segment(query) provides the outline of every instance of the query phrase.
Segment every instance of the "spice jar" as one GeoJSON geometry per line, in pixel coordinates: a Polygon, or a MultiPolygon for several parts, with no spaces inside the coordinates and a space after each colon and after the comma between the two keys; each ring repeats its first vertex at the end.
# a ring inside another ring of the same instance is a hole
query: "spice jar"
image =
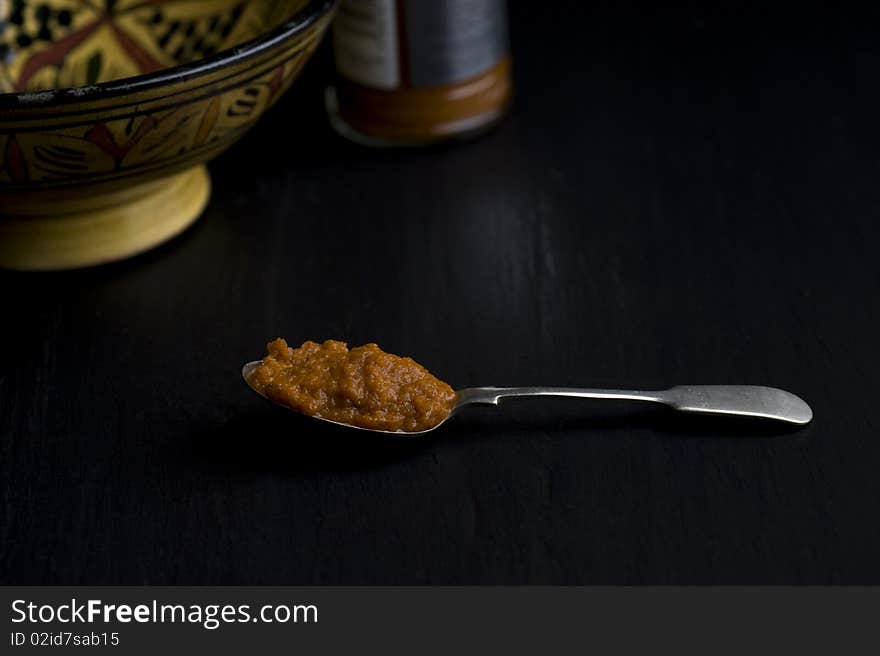
{"type": "Polygon", "coordinates": [[[333,126],[346,137],[368,145],[387,146],[421,145],[479,134],[501,119],[510,101],[512,85],[505,2],[500,0],[342,0],[333,29],[334,50],[337,72],[336,84],[327,91],[327,108],[333,126]]]}

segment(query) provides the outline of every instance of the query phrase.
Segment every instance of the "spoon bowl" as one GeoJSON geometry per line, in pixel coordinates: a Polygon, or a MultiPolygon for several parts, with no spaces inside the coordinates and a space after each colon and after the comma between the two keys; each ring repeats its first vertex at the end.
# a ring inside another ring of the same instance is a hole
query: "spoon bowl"
{"type": "MultiPolygon", "coordinates": [[[[323,417],[315,415],[304,415],[312,419],[324,422],[348,429],[353,429],[373,433],[377,433],[396,436],[395,437],[424,435],[435,430],[448,421],[463,405],[460,400],[458,392],[455,405],[447,417],[433,427],[419,431],[394,431],[368,428],[336,421],[323,417]]],[[[253,361],[245,364],[242,368],[242,377],[251,389],[264,399],[276,405],[292,412],[297,412],[290,407],[272,399],[251,384],[250,379],[250,374],[257,365],[261,364],[261,361],[253,361]]]]}

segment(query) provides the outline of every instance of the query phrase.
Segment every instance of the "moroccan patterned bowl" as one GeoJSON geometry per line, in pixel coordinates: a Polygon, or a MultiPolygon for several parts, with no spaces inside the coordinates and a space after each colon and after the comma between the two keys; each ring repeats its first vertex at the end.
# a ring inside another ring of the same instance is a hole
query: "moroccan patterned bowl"
{"type": "Polygon", "coordinates": [[[118,259],[149,249],[177,234],[197,219],[210,195],[210,181],[204,164],[240,138],[289,86],[316,47],[331,18],[337,0],[0,0],[0,266],[24,270],[47,270],[80,267],[118,259]]]}

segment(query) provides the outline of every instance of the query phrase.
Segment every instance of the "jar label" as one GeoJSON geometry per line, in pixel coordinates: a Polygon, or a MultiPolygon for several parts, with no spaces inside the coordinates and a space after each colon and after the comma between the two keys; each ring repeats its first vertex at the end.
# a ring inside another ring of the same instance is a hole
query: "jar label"
{"type": "Polygon", "coordinates": [[[400,86],[400,74],[396,4],[396,0],[344,0],[339,7],[333,27],[334,50],[337,70],[350,79],[368,86],[390,90],[400,86]]]}
{"type": "Polygon", "coordinates": [[[508,51],[505,0],[343,0],[334,27],[334,42],[337,68],[341,74],[357,83],[380,89],[433,87],[462,81],[477,76],[495,66],[508,51]]]}

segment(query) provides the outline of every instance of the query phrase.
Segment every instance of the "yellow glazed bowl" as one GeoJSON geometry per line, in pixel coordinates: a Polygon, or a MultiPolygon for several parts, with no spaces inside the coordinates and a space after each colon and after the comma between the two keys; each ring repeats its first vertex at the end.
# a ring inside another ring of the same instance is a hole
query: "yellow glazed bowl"
{"type": "Polygon", "coordinates": [[[48,270],[81,267],[119,259],[147,250],[176,235],[197,219],[210,196],[210,181],[204,164],[238,140],[291,84],[316,47],[332,16],[335,0],[0,0],[0,267],[24,270],[48,270]]]}

